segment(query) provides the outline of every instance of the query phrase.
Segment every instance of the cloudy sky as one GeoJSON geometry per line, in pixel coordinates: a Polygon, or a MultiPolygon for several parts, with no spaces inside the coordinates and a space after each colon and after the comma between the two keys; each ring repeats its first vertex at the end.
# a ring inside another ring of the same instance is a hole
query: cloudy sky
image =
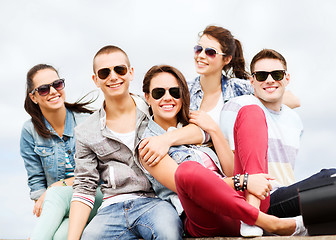
{"type": "Polygon", "coordinates": [[[29,194],[23,162],[19,155],[19,141],[21,126],[28,117],[23,108],[26,72],[34,65],[40,63],[47,63],[55,66],[66,80],[67,100],[71,102],[95,88],[91,79],[92,69],[92,59],[97,50],[108,44],[118,45],[127,52],[135,71],[135,78],[131,88],[133,92],[140,93],[142,79],[146,71],[154,64],[170,64],[180,69],[189,80],[196,77],[193,61],[193,47],[197,41],[197,34],[210,24],[216,24],[231,30],[234,36],[242,42],[247,63],[261,48],[272,48],[283,54],[288,62],[288,68],[292,80],[289,87],[301,100],[302,107],[296,110],[302,118],[305,130],[295,172],[297,179],[302,179],[324,167],[335,166],[336,152],[334,145],[336,135],[335,118],[335,78],[336,28],[335,1],[289,0],[260,1],[226,0],[163,0],[142,1],[130,0],[119,1],[109,0],[90,1],[86,0],[61,0],[57,1],[43,0],[1,0],[0,15],[0,81],[1,85],[0,106],[2,112],[0,120],[0,165],[0,204],[2,208],[0,222],[0,238],[27,238],[36,222],[32,214],[33,203],[29,198],[29,194]]]}

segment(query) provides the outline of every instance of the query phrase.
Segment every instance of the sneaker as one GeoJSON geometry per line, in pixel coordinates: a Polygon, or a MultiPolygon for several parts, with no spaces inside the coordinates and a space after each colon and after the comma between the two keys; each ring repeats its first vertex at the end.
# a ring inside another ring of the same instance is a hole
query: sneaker
{"type": "Polygon", "coordinates": [[[290,218],[293,219],[296,221],[296,225],[295,232],[290,236],[308,236],[308,232],[304,225],[302,216],[301,215],[296,217],[290,218]]]}
{"type": "Polygon", "coordinates": [[[249,225],[241,221],[240,232],[241,236],[246,237],[255,237],[262,236],[263,234],[263,229],[257,226],[253,225],[249,225]]]}

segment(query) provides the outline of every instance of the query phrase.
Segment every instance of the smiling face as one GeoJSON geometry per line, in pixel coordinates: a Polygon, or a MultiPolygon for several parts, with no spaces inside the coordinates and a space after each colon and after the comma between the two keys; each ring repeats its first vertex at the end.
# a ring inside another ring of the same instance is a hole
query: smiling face
{"type": "Polygon", "coordinates": [[[223,67],[229,63],[231,59],[231,56],[222,57],[224,55],[216,54],[214,58],[210,57],[206,55],[204,49],[207,48],[211,48],[215,49],[218,53],[222,53],[221,46],[219,42],[214,38],[208,35],[203,35],[200,39],[198,43],[198,45],[202,46],[203,47],[203,51],[199,54],[195,54],[194,56],[196,71],[198,74],[203,75],[221,74],[222,72],[223,67]]]}
{"type": "Polygon", "coordinates": [[[155,75],[151,80],[149,87],[149,93],[146,93],[145,96],[148,103],[150,105],[153,112],[154,120],[157,123],[166,130],[172,126],[176,127],[177,123],[177,115],[181,109],[182,105],[181,97],[177,99],[171,96],[168,90],[173,87],[179,88],[178,82],[176,78],[171,74],[166,72],[162,72],[155,75]],[[158,99],[154,99],[152,95],[152,90],[156,88],[163,88],[166,90],[163,96],[158,99]]]}
{"type": "MultiPolygon", "coordinates": [[[[275,111],[280,111],[282,100],[286,87],[289,83],[290,77],[288,73],[286,73],[283,79],[279,81],[275,81],[270,74],[265,81],[259,82],[256,80],[255,76],[250,77],[251,83],[254,89],[254,94],[266,107],[275,111]]],[[[254,72],[263,71],[270,72],[276,70],[286,70],[280,60],[276,59],[266,58],[259,60],[255,63],[254,68],[254,72]]]]}
{"type": "Polygon", "coordinates": [[[94,69],[95,73],[92,77],[97,87],[101,89],[104,94],[106,100],[111,97],[124,96],[129,96],[129,85],[133,78],[133,68],[129,66],[128,62],[126,58],[125,54],[120,51],[116,51],[114,52],[105,54],[101,54],[95,57],[94,62],[94,69]],[[127,73],[123,76],[116,73],[113,69],[114,66],[126,65],[128,69],[127,73]],[[109,76],[105,79],[100,79],[97,74],[98,70],[102,69],[105,68],[110,68],[111,70],[109,76]]]}
{"type": "MultiPolygon", "coordinates": [[[[44,96],[40,96],[38,92],[36,90],[34,94],[29,94],[30,97],[33,102],[38,104],[42,112],[56,110],[65,107],[64,103],[65,101],[65,93],[64,89],[58,91],[54,88],[50,86],[50,93],[44,96]]],[[[57,73],[57,72],[52,69],[48,68],[45,69],[37,71],[32,80],[34,85],[33,89],[40,87],[42,85],[51,83],[60,78],[57,73]]]]}

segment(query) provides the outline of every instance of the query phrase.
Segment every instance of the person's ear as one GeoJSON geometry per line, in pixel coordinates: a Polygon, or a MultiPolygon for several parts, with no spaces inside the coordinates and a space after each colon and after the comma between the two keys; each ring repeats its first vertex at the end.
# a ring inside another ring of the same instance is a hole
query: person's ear
{"type": "Polygon", "coordinates": [[[287,72],[284,78],[286,79],[284,79],[285,83],[285,87],[289,84],[290,80],[290,74],[288,73],[287,72]]]}
{"type": "Polygon", "coordinates": [[[149,93],[145,93],[145,98],[147,103],[149,104],[149,93]]]}
{"type": "Polygon", "coordinates": [[[33,103],[36,104],[37,104],[37,101],[35,95],[34,95],[31,93],[29,93],[29,96],[33,103]]]}
{"type": "Polygon", "coordinates": [[[232,56],[230,55],[228,56],[224,56],[224,66],[228,65],[231,61],[232,60],[232,56]]]}
{"type": "Polygon", "coordinates": [[[95,75],[97,74],[93,74],[92,77],[92,79],[97,87],[100,88],[99,80],[97,76],[95,75]]]}
{"type": "Polygon", "coordinates": [[[129,73],[131,76],[130,82],[131,81],[132,81],[134,77],[134,69],[135,68],[131,67],[130,66],[129,73]]]}

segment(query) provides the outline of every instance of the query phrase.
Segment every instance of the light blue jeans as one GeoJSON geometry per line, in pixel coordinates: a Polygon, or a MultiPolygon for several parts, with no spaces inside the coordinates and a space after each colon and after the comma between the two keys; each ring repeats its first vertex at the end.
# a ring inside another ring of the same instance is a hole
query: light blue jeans
{"type": "Polygon", "coordinates": [[[182,223],[174,207],[169,203],[158,198],[139,198],[135,199],[113,204],[100,209],[97,214],[84,230],[81,240],[86,240],[123,239],[127,240],[143,238],[144,239],[164,239],[175,240],[182,239],[183,230],[182,223]]]}
{"type": "MultiPolygon", "coordinates": [[[[69,214],[72,196],[73,192],[72,190],[72,186],[61,186],[57,187],[52,187],[47,190],[44,201],[41,215],[38,219],[32,235],[30,240],[66,240],[67,238],[69,222],[69,214]]],[[[93,218],[102,202],[103,196],[99,188],[98,188],[95,200],[95,204],[90,214],[89,221],[93,218]]]]}

